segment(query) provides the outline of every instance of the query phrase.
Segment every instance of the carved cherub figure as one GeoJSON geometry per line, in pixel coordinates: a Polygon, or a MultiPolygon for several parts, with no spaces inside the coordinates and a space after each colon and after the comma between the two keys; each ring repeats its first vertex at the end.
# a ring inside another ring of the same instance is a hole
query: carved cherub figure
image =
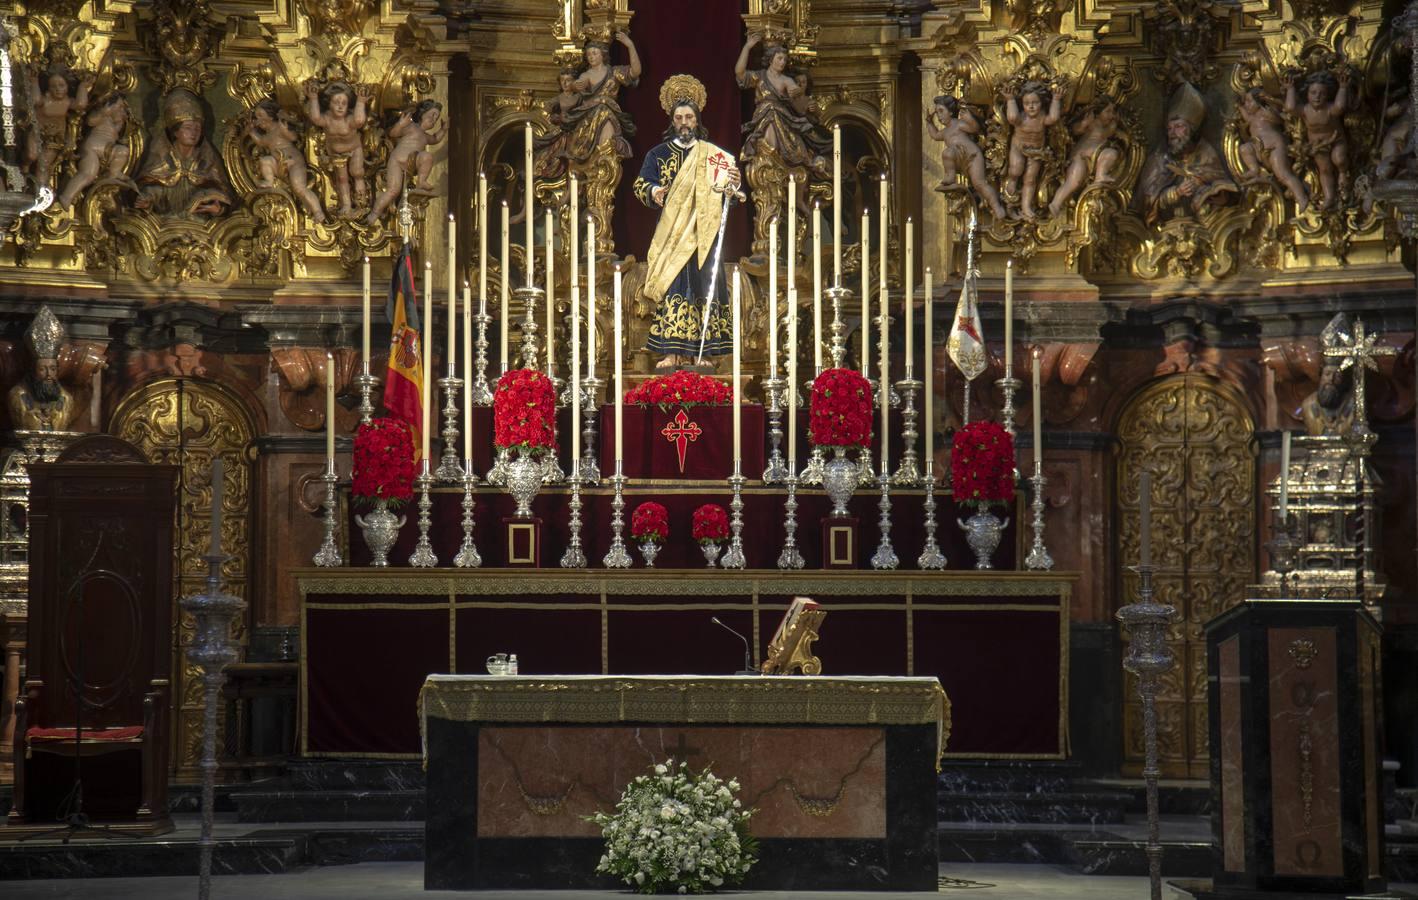
{"type": "Polygon", "coordinates": [[[297,144],[299,134],[275,100],[267,99],[258,103],[248,114],[245,134],[255,148],[258,168],[257,185],[266,188],[276,187],[278,179],[284,178],[292,192],[315,222],[324,223],[326,217],[319,198],[309,186],[308,167],[302,151],[297,144]]]}
{"type": "Polygon", "coordinates": [[[1410,145],[1413,129],[1412,106],[1406,96],[1390,104],[1385,111],[1385,119],[1389,121],[1382,138],[1380,149],[1380,158],[1375,174],[1378,180],[1390,179],[1402,169],[1411,166],[1414,160],[1413,149],[1410,145]]]}
{"type": "Polygon", "coordinates": [[[938,189],[945,189],[955,184],[957,173],[963,171],[974,188],[986,202],[997,219],[1005,219],[1006,211],[995,188],[987,181],[984,155],[972,136],[980,133],[980,125],[967,107],[961,105],[955,96],[941,95],[933,100],[933,112],[926,114],[926,129],[933,140],[943,142],[942,157],[944,180],[938,189]],[[936,120],[941,124],[936,128],[936,120]]]}
{"type": "Polygon", "coordinates": [[[367,224],[373,224],[399,195],[407,178],[411,191],[433,194],[428,179],[434,160],[427,148],[443,139],[447,131],[446,120],[441,119],[442,105],[436,101],[425,99],[413,107],[404,110],[387,134],[397,141],[390,154],[385,175],[385,189],[374,204],[365,220],[367,224]]]}
{"type": "Polygon", "coordinates": [[[368,187],[365,176],[365,159],[361,131],[368,125],[367,102],[370,95],[365,87],[354,88],[343,82],[332,83],[322,91],[314,81],[306,81],[307,118],[325,134],[324,162],[334,175],[339,205],[339,215],[350,216],[354,211],[354,202],[362,206],[368,201],[368,187]]]}
{"type": "Polygon", "coordinates": [[[85,118],[90,129],[81,144],[76,172],[66,183],[58,199],[58,206],[68,208],[79,195],[97,180],[102,171],[107,178],[122,179],[131,154],[130,147],[125,137],[130,114],[125,95],[117,91],[111,91],[95,102],[85,118]]]}
{"type": "Polygon", "coordinates": [[[553,127],[547,135],[537,137],[534,143],[535,149],[534,162],[536,177],[555,181],[563,176],[567,168],[567,157],[575,132],[576,111],[584,95],[574,87],[578,74],[574,67],[566,67],[561,70],[558,76],[559,92],[545,104],[549,120],[553,127]]]}
{"type": "Polygon", "coordinates": [[[1296,74],[1288,84],[1285,106],[1290,113],[1300,116],[1305,129],[1310,152],[1318,173],[1321,187],[1323,210],[1332,209],[1346,190],[1349,182],[1348,136],[1343,123],[1349,100],[1349,73],[1345,68],[1338,78],[1325,70],[1307,75],[1296,74]],[[1299,101],[1297,89],[1302,84],[1306,99],[1303,104],[1299,101]]]}
{"type": "Polygon", "coordinates": [[[1120,149],[1113,144],[1119,125],[1119,111],[1117,101],[1109,97],[1101,97],[1086,109],[1071,125],[1071,131],[1076,139],[1062,183],[1050,202],[1050,216],[1058,216],[1071,196],[1085,186],[1085,182],[1096,184],[1114,181],[1112,170],[1120,155],[1120,149]]]}
{"type": "Polygon", "coordinates": [[[1242,94],[1236,111],[1244,127],[1246,139],[1240,144],[1239,153],[1245,169],[1239,179],[1244,183],[1253,183],[1263,178],[1265,169],[1271,172],[1297,205],[1297,213],[1303,213],[1309,204],[1309,195],[1304,183],[1293,170],[1289,156],[1289,144],[1284,129],[1284,120],[1279,109],[1279,101],[1268,96],[1261,87],[1254,87],[1242,94]]]}
{"type": "Polygon", "coordinates": [[[70,113],[81,113],[88,108],[90,91],[95,81],[93,73],[87,73],[77,79],[75,93],[70,95],[72,74],[57,68],[42,71],[37,68],[30,71],[30,92],[34,99],[33,112],[34,123],[29,135],[26,157],[31,166],[31,172],[38,184],[52,186],[57,173],[58,164],[68,148],[68,121],[70,113]]]}
{"type": "Polygon", "coordinates": [[[1029,81],[1017,89],[1011,84],[1005,88],[1006,118],[1011,128],[1007,174],[1004,193],[1012,198],[1019,190],[1022,176],[1022,193],[1018,193],[1021,211],[1025,218],[1033,219],[1037,216],[1033,204],[1039,177],[1049,152],[1045,141],[1048,127],[1058,122],[1061,116],[1061,91],[1051,91],[1043,82],[1029,81]]]}

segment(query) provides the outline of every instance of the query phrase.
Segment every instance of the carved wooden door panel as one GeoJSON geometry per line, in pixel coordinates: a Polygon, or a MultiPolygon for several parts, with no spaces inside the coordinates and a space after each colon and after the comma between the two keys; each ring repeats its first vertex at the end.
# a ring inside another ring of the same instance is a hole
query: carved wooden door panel
{"type": "MultiPolygon", "coordinates": [[[[224,464],[222,547],[231,557],[223,567],[228,592],[247,600],[250,547],[251,467],[248,455],[255,427],[237,397],[218,383],[167,378],[149,384],[123,399],[112,421],[112,432],[136,445],[154,462],[181,465],[174,568],[178,575],[178,598],[204,590],[207,567],[201,557],[209,548],[212,493],[210,474],[213,459],[220,454],[224,464]]],[[[178,780],[198,779],[203,717],[200,671],[186,662],[185,649],[195,634],[192,619],[174,606],[173,621],[181,623],[173,639],[174,667],[173,766],[178,780]]],[[[238,637],[245,644],[247,624],[237,621],[238,637]]]]}
{"type": "MultiPolygon", "coordinates": [[[[1120,596],[1115,598],[1115,608],[1136,598],[1138,577],[1126,567],[1138,562],[1140,518],[1138,488],[1140,472],[1152,471],[1152,550],[1157,600],[1175,606],[1181,613],[1168,638],[1177,662],[1163,680],[1158,695],[1159,757],[1164,777],[1209,778],[1207,735],[1207,692],[1204,623],[1241,600],[1256,576],[1254,424],[1234,390],[1214,379],[1192,374],[1171,377],[1145,387],[1122,412],[1118,431],[1122,447],[1118,464],[1118,553],[1120,596]]],[[[1140,705],[1134,679],[1126,675],[1123,724],[1125,773],[1140,774],[1144,756],[1140,705]]]]}

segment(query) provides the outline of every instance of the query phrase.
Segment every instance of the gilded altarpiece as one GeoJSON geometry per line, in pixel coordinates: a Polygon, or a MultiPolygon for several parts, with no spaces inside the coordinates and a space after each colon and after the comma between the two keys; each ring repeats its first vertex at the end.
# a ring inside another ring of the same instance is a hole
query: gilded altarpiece
{"type": "MultiPolygon", "coordinates": [[[[1175,606],[1180,615],[1169,631],[1169,643],[1178,663],[1163,676],[1158,694],[1159,756],[1165,777],[1209,778],[1205,622],[1244,599],[1256,575],[1256,470],[1253,423],[1239,395],[1231,387],[1209,377],[1188,374],[1170,377],[1145,386],[1122,411],[1117,431],[1121,446],[1117,465],[1118,605],[1136,598],[1139,579],[1128,567],[1139,559],[1140,514],[1139,477],[1143,470],[1151,472],[1151,550],[1157,601],[1175,606]]],[[[1140,700],[1129,675],[1124,704],[1124,768],[1132,774],[1140,773],[1144,756],[1140,700]]]]}
{"type": "MultiPolygon", "coordinates": [[[[203,701],[200,671],[186,659],[185,648],[194,638],[194,621],[176,606],[181,597],[204,590],[207,567],[201,556],[209,550],[212,492],[210,475],[213,459],[220,455],[225,470],[221,546],[231,557],[223,567],[226,591],[247,600],[250,565],[251,464],[250,451],[255,431],[251,419],[236,396],[218,383],[167,378],[151,383],[129,395],[114,413],[111,432],[140,447],[152,462],[181,465],[175,570],[178,574],[173,619],[181,624],[174,634],[174,748],[172,759],[177,779],[197,778],[201,751],[203,701]]],[[[237,621],[237,640],[246,643],[247,623],[237,621]]]]}

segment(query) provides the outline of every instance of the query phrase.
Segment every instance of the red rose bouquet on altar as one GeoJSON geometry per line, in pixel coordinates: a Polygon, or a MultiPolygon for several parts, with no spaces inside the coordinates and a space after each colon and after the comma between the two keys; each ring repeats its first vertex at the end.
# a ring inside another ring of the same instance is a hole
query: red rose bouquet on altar
{"type": "Polygon", "coordinates": [[[413,432],[406,422],[392,418],[377,418],[366,424],[360,425],[354,437],[351,493],[356,501],[371,503],[382,500],[396,504],[412,498],[415,469],[413,432]]]}
{"type": "Polygon", "coordinates": [[[817,446],[869,446],[872,434],[872,392],[869,382],[857,371],[843,367],[824,370],[814,381],[810,400],[809,441],[817,446]]]}
{"type": "Polygon", "coordinates": [[[653,541],[659,543],[664,543],[669,534],[668,512],[664,506],[656,502],[649,501],[640,504],[633,512],[631,523],[631,534],[633,539],[639,542],[653,541]]]}
{"type": "Polygon", "coordinates": [[[705,504],[695,510],[692,517],[692,537],[699,545],[716,544],[727,539],[729,535],[729,518],[724,508],[716,504],[705,504]]]}
{"type": "Polygon", "coordinates": [[[499,448],[519,448],[534,457],[556,449],[555,394],[554,385],[543,372],[527,369],[516,369],[505,372],[497,382],[494,397],[494,443],[499,448]]]}
{"type": "Polygon", "coordinates": [[[732,402],[732,392],[730,386],[712,377],[699,373],[681,370],[671,374],[655,376],[626,392],[624,398],[625,402],[639,406],[657,406],[664,410],[672,406],[725,405],[732,402]]]}
{"type": "Polygon", "coordinates": [[[987,421],[975,421],[955,432],[952,443],[951,469],[953,497],[958,504],[983,508],[992,504],[1004,504],[1013,498],[1015,490],[1015,450],[1012,436],[999,424],[987,421]]]}

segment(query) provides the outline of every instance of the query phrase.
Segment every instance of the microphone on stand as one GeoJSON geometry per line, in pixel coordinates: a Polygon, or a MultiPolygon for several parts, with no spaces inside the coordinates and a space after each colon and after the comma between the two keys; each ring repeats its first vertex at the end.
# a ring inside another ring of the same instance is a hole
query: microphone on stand
{"type": "Polygon", "coordinates": [[[733,634],[743,642],[745,650],[744,665],[743,669],[735,673],[737,675],[757,675],[761,673],[752,665],[751,647],[746,637],[739,632],[724,623],[716,616],[711,616],[711,621],[715,624],[733,634]]]}

